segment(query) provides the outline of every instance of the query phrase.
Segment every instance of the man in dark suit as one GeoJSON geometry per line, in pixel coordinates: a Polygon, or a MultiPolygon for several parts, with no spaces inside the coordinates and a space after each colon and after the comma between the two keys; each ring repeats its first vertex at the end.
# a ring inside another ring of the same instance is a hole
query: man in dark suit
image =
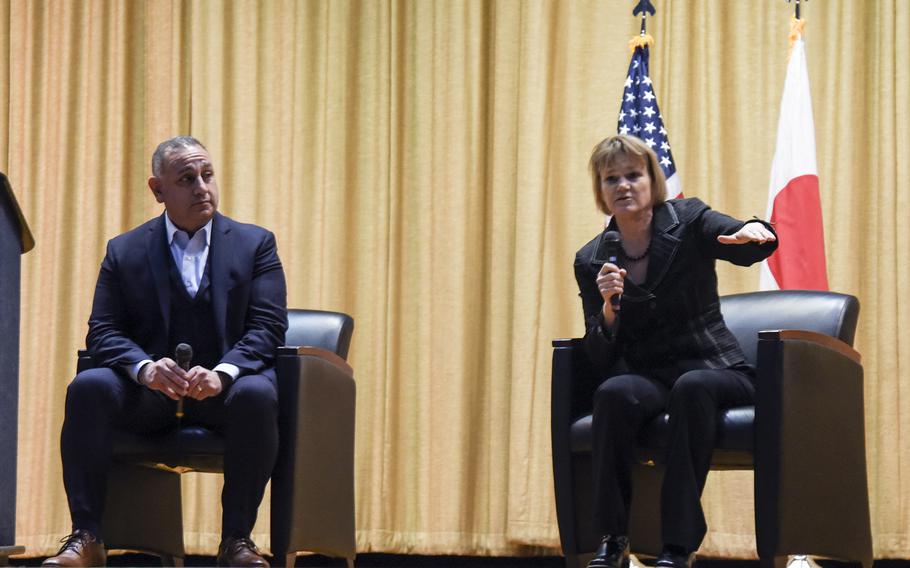
{"type": "Polygon", "coordinates": [[[178,404],[186,412],[182,420],[219,429],[225,437],[222,537],[217,563],[229,566],[268,566],[249,537],[277,453],[277,393],[273,357],[287,330],[285,278],[273,234],[257,226],[239,223],[218,213],[218,190],[211,158],[203,145],[191,137],[176,137],[160,144],[153,155],[149,186],[157,201],[165,206],[165,214],[109,241],[97,283],[86,344],[97,367],[78,374],[68,388],[61,444],[64,481],[74,530],[57,555],[44,561],[47,566],[96,566],[105,564],[102,520],[108,470],[111,462],[112,432],[117,429],[150,433],[176,426],[178,404]],[[185,371],[170,357],[179,343],[189,343],[194,351],[191,367],[185,371]]]}

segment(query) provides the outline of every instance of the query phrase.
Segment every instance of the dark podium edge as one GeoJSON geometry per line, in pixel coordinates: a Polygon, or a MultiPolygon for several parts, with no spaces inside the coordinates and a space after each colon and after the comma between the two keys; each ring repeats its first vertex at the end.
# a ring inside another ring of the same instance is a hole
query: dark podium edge
{"type": "Polygon", "coordinates": [[[6,175],[0,172],[0,238],[0,264],[3,268],[0,272],[0,352],[0,367],[8,372],[0,373],[0,458],[0,505],[0,566],[6,566],[10,556],[25,553],[25,547],[14,545],[15,534],[18,416],[19,350],[19,336],[21,288],[21,255],[33,249],[35,242],[6,175]]]}

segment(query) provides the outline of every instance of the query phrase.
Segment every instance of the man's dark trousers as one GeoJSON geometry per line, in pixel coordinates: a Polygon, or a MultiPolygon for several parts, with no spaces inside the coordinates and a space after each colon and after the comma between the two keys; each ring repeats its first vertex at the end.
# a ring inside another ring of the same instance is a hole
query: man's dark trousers
{"type": "MultiPolygon", "coordinates": [[[[102,522],[108,472],[111,464],[113,434],[116,429],[140,433],[152,433],[177,426],[176,403],[161,393],[153,391],[108,368],[96,368],[79,373],[67,389],[65,419],[61,439],[64,481],[73,521],[73,529],[87,529],[103,540],[102,522]]],[[[278,445],[277,420],[277,394],[274,370],[267,370],[264,374],[241,376],[221,395],[200,401],[185,399],[184,424],[200,424],[222,432],[226,439],[224,460],[223,517],[222,527],[223,537],[247,537],[252,530],[265,487],[273,469],[278,445]]]]}

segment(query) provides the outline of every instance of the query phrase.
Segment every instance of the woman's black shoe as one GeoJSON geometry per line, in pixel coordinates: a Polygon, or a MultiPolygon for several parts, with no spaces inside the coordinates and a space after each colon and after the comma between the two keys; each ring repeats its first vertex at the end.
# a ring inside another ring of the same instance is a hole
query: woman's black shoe
{"type": "Polygon", "coordinates": [[[628,536],[619,536],[615,537],[608,535],[603,537],[602,541],[594,556],[587,565],[587,568],[628,568],[630,561],[630,549],[628,536]]]}
{"type": "Polygon", "coordinates": [[[692,568],[695,561],[695,552],[688,553],[681,549],[664,547],[655,565],[658,568],[692,568]]]}

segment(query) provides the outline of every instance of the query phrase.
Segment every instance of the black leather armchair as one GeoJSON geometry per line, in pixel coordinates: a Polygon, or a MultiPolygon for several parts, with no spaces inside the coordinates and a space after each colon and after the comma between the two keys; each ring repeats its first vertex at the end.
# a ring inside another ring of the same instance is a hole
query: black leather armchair
{"type": "MultiPolygon", "coordinates": [[[[755,521],[757,552],[763,566],[784,567],[788,554],[809,554],[861,562],[865,568],[872,568],[872,550],[865,453],[863,389],[863,371],[858,353],[852,348],[859,307],[856,297],[829,292],[801,291],[775,291],[732,295],[721,298],[721,307],[727,324],[757,368],[756,405],[728,409],[718,415],[719,433],[711,469],[754,469],[755,521]]],[[[585,355],[579,339],[554,340],[552,376],[552,447],[557,515],[562,547],[568,568],[580,567],[598,546],[600,535],[594,534],[592,524],[591,433],[591,399],[599,381],[585,355]]],[[[663,456],[668,434],[666,414],[649,423],[638,439],[634,472],[634,496],[629,528],[633,552],[650,556],[660,553],[659,499],[663,456]]]]}
{"type": "MultiPolygon", "coordinates": [[[[354,320],[346,314],[311,310],[290,310],[285,345],[276,354],[279,395],[279,451],[271,482],[271,549],[274,557],[293,567],[297,551],[307,551],[345,558],[352,567],[355,551],[354,502],[354,462],[355,385],[351,368],[345,361],[353,331],[354,320]]],[[[191,425],[157,436],[122,433],[114,440],[114,465],[109,480],[104,523],[106,546],[110,549],[140,550],[160,555],[165,565],[183,566],[184,552],[180,474],[187,471],[222,472],[223,437],[202,427],[191,425]]],[[[92,367],[91,357],[81,350],[78,371],[92,367]]]]}

